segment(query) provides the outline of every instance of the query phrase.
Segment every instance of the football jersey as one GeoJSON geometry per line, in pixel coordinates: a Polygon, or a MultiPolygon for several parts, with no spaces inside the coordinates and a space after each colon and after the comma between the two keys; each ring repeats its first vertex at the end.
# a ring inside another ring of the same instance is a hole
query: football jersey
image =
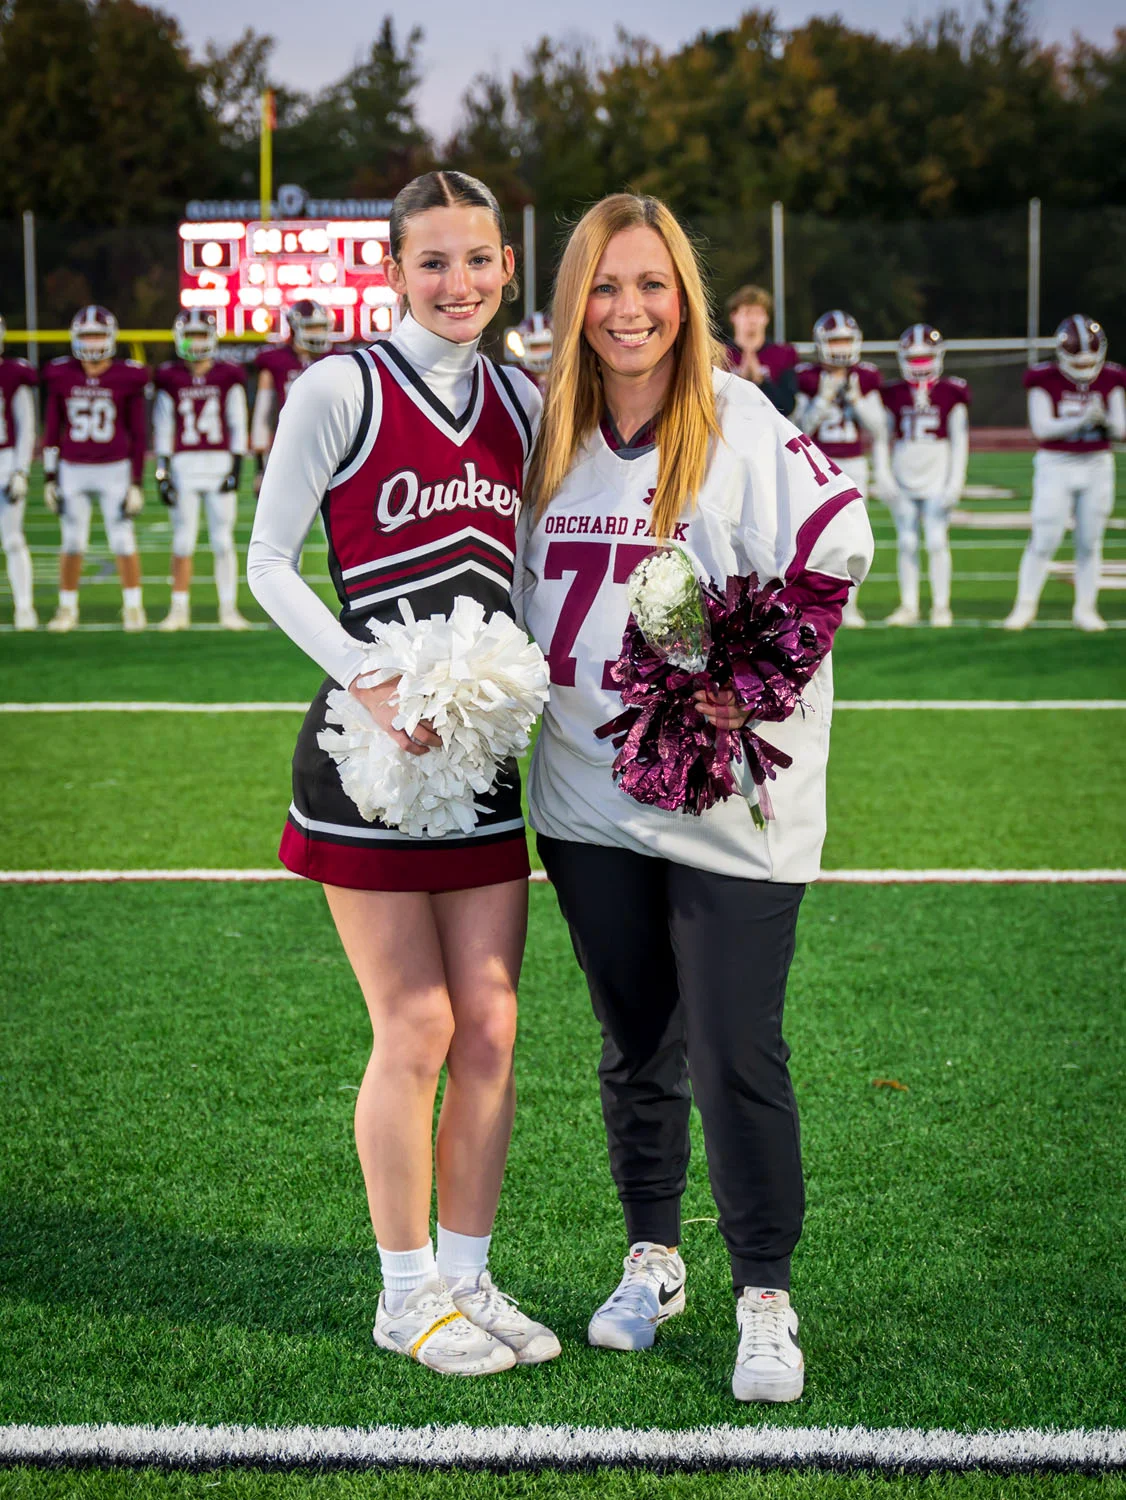
{"type": "Polygon", "coordinates": [[[159,453],[217,451],[246,454],[246,417],[245,376],[241,366],[229,361],[214,361],[205,374],[199,374],[186,361],[174,360],[161,365],[155,373],[154,382],[158,393],[154,416],[154,443],[159,453]]]}
{"type": "MultiPolygon", "coordinates": [[[[795,368],[798,364],[798,353],[793,346],[787,344],[765,343],[756,353],[757,359],[766,372],[767,378],[776,383],[786,370],[795,368]]],[[[730,347],[732,369],[739,369],[742,363],[742,351],[733,343],[730,347]]]]}
{"type": "Polygon", "coordinates": [[[396,344],[387,340],[353,354],[365,379],[365,418],[327,492],[321,510],[329,546],[329,568],[341,605],[340,621],[356,635],[367,619],[397,620],[399,598],[408,597],[416,617],[450,613],[457,595],[471,595],[490,612],[512,613],[510,594],[514,566],[515,530],[525,462],[532,443],[531,425],[513,384],[526,378],[478,356],[467,409],[458,418],[440,402],[396,344]],[[379,410],[377,432],[371,413],[379,410]]]}
{"type": "MultiPolygon", "coordinates": [[[[1026,391],[1043,390],[1051,402],[1053,416],[1059,419],[1080,417],[1095,395],[1101,396],[1105,408],[1115,388],[1126,385],[1126,368],[1107,361],[1093,382],[1081,389],[1053,362],[1045,362],[1029,368],[1024,374],[1023,383],[1026,391]]],[[[1068,437],[1038,440],[1038,446],[1045,451],[1083,454],[1109,450],[1111,440],[1106,426],[1101,422],[1077,430],[1068,437]]]]}
{"type": "Polygon", "coordinates": [[[13,409],[13,403],[17,392],[24,387],[33,389],[37,383],[37,375],[31,364],[23,359],[0,357],[0,450],[17,448],[17,438],[22,439],[18,446],[22,448],[31,446],[22,432],[16,432],[19,424],[13,409]]]}
{"type": "Polygon", "coordinates": [[[960,377],[943,377],[925,386],[899,379],[880,392],[890,420],[892,448],[891,463],[897,486],[911,495],[953,499],[950,490],[964,485],[964,467],[968,438],[966,417],[972,396],[967,382],[960,377]],[[953,417],[961,408],[961,416],[953,417]]]}
{"type": "Polygon", "coordinates": [[[69,355],[49,362],[42,377],[47,396],[45,418],[44,447],[57,449],[62,460],[79,464],[106,464],[129,459],[134,483],[142,480],[147,437],[145,395],[149,374],[147,367],[131,360],[115,360],[99,376],[86,375],[80,362],[69,355]]]}
{"type": "Polygon", "coordinates": [[[260,351],[253,361],[253,368],[258,372],[270,373],[277,395],[277,412],[281,410],[293,383],[303,371],[325,355],[316,356],[304,363],[291,344],[272,345],[260,351]]]}
{"type": "MultiPolygon", "coordinates": [[[[881,384],[880,372],[875,366],[862,362],[851,368],[830,413],[810,435],[825,455],[833,459],[858,457],[863,453],[869,439],[867,430],[857,415],[846,393],[848,385],[855,375],[861,399],[879,391],[881,384]]],[[[822,371],[819,365],[804,363],[797,367],[798,390],[800,395],[811,401],[816,399],[822,371]]]]}

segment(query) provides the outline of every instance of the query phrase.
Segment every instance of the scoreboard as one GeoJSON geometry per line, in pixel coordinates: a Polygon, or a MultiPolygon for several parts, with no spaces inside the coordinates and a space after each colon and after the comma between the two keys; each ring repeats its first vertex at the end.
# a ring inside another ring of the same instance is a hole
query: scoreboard
{"type": "Polygon", "coordinates": [[[278,341],[288,337],[287,307],[304,299],[313,299],[334,315],[336,342],[368,342],[391,331],[397,299],[384,277],[383,261],[388,249],[389,225],[385,219],[302,220],[185,222],[180,223],[180,307],[213,310],[220,334],[247,334],[278,341]]]}

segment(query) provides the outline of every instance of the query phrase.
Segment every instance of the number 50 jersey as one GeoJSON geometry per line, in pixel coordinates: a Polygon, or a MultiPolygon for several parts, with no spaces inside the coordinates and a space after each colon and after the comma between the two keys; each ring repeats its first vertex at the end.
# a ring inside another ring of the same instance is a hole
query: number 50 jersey
{"type": "Polygon", "coordinates": [[[155,374],[156,398],[153,415],[154,449],[158,454],[213,452],[224,452],[242,456],[247,452],[247,406],[245,377],[242,367],[230,361],[213,361],[205,373],[197,373],[191,365],[178,359],[161,364],[155,374]]]}
{"type": "Polygon", "coordinates": [[[150,375],[146,366],[130,360],[115,360],[99,375],[87,375],[79,361],[70,356],[52,360],[45,368],[43,382],[46,392],[44,448],[58,450],[59,456],[68,463],[90,465],[130,460],[133,482],[142,482],[146,441],[145,389],[150,375]]]}

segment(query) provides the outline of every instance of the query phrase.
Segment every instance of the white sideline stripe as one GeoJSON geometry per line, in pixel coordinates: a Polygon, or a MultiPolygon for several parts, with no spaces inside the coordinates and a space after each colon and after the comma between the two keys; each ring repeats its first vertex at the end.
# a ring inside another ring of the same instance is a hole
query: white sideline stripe
{"type": "MultiPolygon", "coordinates": [[[[31,714],[94,712],[121,713],[306,713],[309,706],[307,702],[261,701],[202,703],[200,702],[140,701],[37,702],[0,702],[0,713],[31,714]]],[[[1048,699],[1044,700],[837,700],[834,711],[873,710],[904,711],[1079,711],[1126,710],[1126,699],[1093,699],[1089,700],[1048,699]]]]}
{"type": "Polygon", "coordinates": [[[914,1428],[722,1426],[677,1430],[550,1426],[346,1427],[133,1426],[107,1425],[0,1426],[0,1463],[142,1465],[189,1469],[266,1465],[297,1469],[316,1466],[539,1469],[546,1468],[590,1468],[600,1465],[704,1470],[737,1467],[805,1467],[927,1471],[1111,1471],[1126,1468],[1126,1432],[1111,1428],[1059,1430],[1030,1428],[971,1432],[914,1428]]]}
{"type": "MultiPolygon", "coordinates": [[[[917,869],[826,870],[821,873],[817,883],[881,885],[904,884],[1126,884],[1126,869],[1033,869],[1029,870],[940,869],[917,869]]],[[[206,869],[206,868],[172,869],[0,870],[0,885],[74,883],[234,882],[257,883],[303,879],[283,868],[206,869]]],[[[546,883],[548,878],[543,870],[532,870],[528,879],[534,883],[546,883]]]]}

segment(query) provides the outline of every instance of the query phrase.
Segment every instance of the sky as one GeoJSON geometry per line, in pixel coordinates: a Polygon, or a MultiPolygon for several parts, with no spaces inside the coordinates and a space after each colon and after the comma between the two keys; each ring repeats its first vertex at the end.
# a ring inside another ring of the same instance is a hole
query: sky
{"type": "MultiPolygon", "coordinates": [[[[672,49],[701,31],[729,25],[750,4],[719,0],[618,0],[609,16],[603,0],[572,0],[566,6],[538,0],[425,0],[421,5],[382,0],[362,8],[352,0],[180,0],[157,0],[160,8],[178,17],[190,48],[198,55],[208,39],[229,44],[248,26],[277,37],[273,72],[280,82],[311,93],[345,73],[367,49],[384,14],[391,13],[401,37],[416,23],[426,32],[422,50],[423,80],[417,99],[422,124],[440,140],[451,132],[458,116],[460,98],[476,73],[506,70],[519,64],[526,49],[541,36],[589,41],[605,53],[612,49],[617,25],[672,49]]],[[[851,26],[891,36],[899,35],[908,19],[923,20],[939,8],[938,0],[849,0],[812,8],[801,0],[778,0],[774,7],[782,27],[799,25],[812,14],[841,12],[851,26]]],[[[1067,42],[1076,28],[1096,44],[1108,43],[1123,14],[1120,0],[1032,0],[1039,33],[1050,42],[1067,42]]],[[[969,15],[981,9],[970,1],[969,15]]]]}

